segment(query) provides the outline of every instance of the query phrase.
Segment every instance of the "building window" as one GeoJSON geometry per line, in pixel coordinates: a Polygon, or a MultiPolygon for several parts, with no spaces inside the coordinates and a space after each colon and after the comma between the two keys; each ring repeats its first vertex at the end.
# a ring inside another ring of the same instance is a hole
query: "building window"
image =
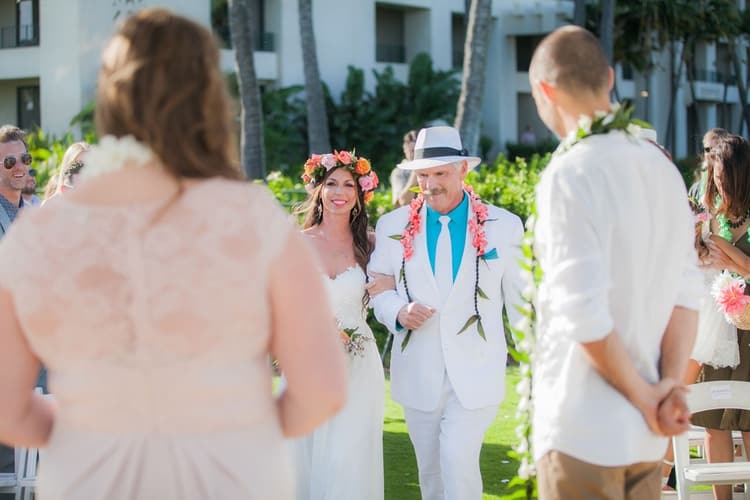
{"type": "Polygon", "coordinates": [[[621,73],[623,80],[627,80],[628,81],[633,80],[634,76],[634,71],[632,65],[628,63],[622,63],[621,68],[621,73]]]}
{"type": "Polygon", "coordinates": [[[405,35],[405,14],[404,10],[380,5],[376,5],[376,61],[388,63],[406,63],[405,35]]]}
{"type": "Polygon", "coordinates": [[[38,45],[38,0],[19,0],[16,7],[17,11],[17,40],[18,46],[29,46],[38,45]]]}
{"type": "MultiPolygon", "coordinates": [[[[229,8],[227,0],[211,0],[211,21],[212,29],[218,40],[221,48],[232,48],[231,35],[229,21],[229,8]]],[[[275,51],[274,34],[266,32],[265,13],[265,0],[253,0],[254,7],[257,17],[257,25],[255,30],[254,51],[271,52],[275,51]]]]}
{"type": "Polygon", "coordinates": [[[728,44],[725,42],[720,42],[716,44],[716,55],[714,64],[715,64],[717,76],[721,83],[725,82],[730,85],[736,85],[736,78],[733,69],[731,55],[728,44]]]}
{"type": "Polygon", "coordinates": [[[733,111],[732,104],[720,102],[716,104],[717,112],[717,121],[716,126],[728,130],[733,130],[733,111]]]}
{"type": "Polygon", "coordinates": [[[466,39],[466,16],[461,13],[454,13],[452,16],[452,68],[459,69],[463,67],[465,41],[466,39]]]}
{"type": "Polygon", "coordinates": [[[40,95],[38,86],[24,86],[17,88],[17,112],[18,118],[17,123],[20,128],[29,131],[41,127],[40,112],[40,95]]]}
{"type": "Polygon", "coordinates": [[[537,46],[545,36],[543,35],[528,35],[524,36],[516,36],[516,60],[517,72],[528,72],[532,56],[537,46]]]}
{"type": "MultiPolygon", "coordinates": [[[[12,48],[26,46],[38,46],[39,44],[38,0],[15,0],[15,23],[0,26],[0,48],[12,48]]],[[[10,20],[4,19],[5,22],[10,23],[10,20]]]]}

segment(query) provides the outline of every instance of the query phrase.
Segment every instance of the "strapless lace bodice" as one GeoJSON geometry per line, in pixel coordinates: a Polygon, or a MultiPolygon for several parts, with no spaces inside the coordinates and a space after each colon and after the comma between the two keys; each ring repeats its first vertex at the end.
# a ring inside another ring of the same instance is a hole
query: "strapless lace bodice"
{"type": "Polygon", "coordinates": [[[366,276],[360,266],[356,265],[347,269],[333,278],[326,277],[325,281],[327,285],[329,299],[331,303],[334,314],[343,327],[348,328],[352,328],[362,325],[366,319],[366,310],[363,304],[363,298],[365,291],[366,276]]]}

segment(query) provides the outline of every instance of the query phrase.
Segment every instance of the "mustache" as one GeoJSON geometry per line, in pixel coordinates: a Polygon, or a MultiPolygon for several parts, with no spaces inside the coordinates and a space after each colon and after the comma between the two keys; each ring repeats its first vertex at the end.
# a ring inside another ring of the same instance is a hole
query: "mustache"
{"type": "Polygon", "coordinates": [[[437,189],[427,190],[423,190],[421,191],[424,195],[429,196],[434,196],[444,194],[446,193],[446,189],[442,189],[436,188],[437,189]]]}

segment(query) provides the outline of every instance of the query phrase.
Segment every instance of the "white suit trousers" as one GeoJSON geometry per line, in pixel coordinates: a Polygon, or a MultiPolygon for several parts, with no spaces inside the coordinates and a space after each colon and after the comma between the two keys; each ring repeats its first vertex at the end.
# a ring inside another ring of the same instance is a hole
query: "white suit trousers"
{"type": "Polygon", "coordinates": [[[444,374],[441,402],[435,411],[425,412],[404,406],[404,412],[410,438],[414,447],[419,471],[420,490],[423,500],[482,500],[482,481],[479,463],[480,452],[485,433],[497,415],[499,404],[473,410],[468,410],[462,407],[457,398],[447,375],[444,374]]]}

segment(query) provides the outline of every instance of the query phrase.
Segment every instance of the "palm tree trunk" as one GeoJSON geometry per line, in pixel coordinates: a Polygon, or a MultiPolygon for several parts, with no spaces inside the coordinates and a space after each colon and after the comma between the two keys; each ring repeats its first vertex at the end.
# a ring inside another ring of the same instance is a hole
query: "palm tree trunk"
{"type": "Polygon", "coordinates": [[[614,40],[613,36],[614,32],[614,22],[615,16],[616,0],[601,0],[601,7],[600,32],[600,40],[609,64],[614,66],[613,54],[614,48],[614,40]]]}
{"type": "MultiPolygon", "coordinates": [[[[695,122],[695,131],[704,131],[701,125],[700,115],[698,108],[696,95],[695,78],[696,78],[694,61],[695,59],[695,40],[692,43],[690,52],[683,51],[683,56],[687,80],[691,95],[693,110],[693,115],[695,122]]],[[[694,140],[692,137],[688,140],[694,140]]]]}
{"type": "Polygon", "coordinates": [[[229,0],[229,20],[232,42],[234,50],[241,107],[241,135],[240,139],[241,153],[241,160],[244,172],[251,179],[265,179],[265,161],[262,106],[254,65],[254,53],[253,42],[256,36],[257,17],[258,13],[254,9],[254,2],[247,0],[229,0]]]}
{"type": "Polygon", "coordinates": [[[465,37],[468,32],[468,26],[472,0],[464,0],[464,16],[463,20],[464,30],[464,35],[465,37]]]}
{"type": "Polygon", "coordinates": [[[298,0],[300,33],[305,83],[307,118],[307,133],[310,153],[325,153],[331,151],[328,121],[317,58],[312,16],[312,0],[298,0]]]}
{"type": "Polygon", "coordinates": [[[578,26],[585,27],[586,15],[586,0],[575,0],[573,23],[578,26]]]}
{"type": "Polygon", "coordinates": [[[480,135],[480,127],[485,78],[485,71],[488,45],[491,26],[491,0],[472,0],[469,15],[469,20],[464,52],[463,75],[461,89],[454,126],[459,130],[465,148],[471,153],[475,154],[478,150],[480,135]]]}
{"type": "Polygon", "coordinates": [[[677,54],[678,48],[677,46],[678,42],[674,41],[670,41],[670,101],[666,131],[665,145],[667,150],[673,151],[676,146],[676,130],[675,121],[677,94],[680,85],[682,74],[684,59],[683,54],[686,49],[688,40],[682,40],[682,51],[679,55],[677,54]],[[674,62],[679,61],[676,68],[674,62]]]}
{"type": "MultiPolygon", "coordinates": [[[[736,44],[734,39],[730,37],[729,44],[729,51],[736,79],[738,91],[740,99],[741,112],[742,122],[744,122],[745,130],[750,131],[750,110],[748,109],[747,98],[747,87],[745,82],[742,77],[741,65],[739,57],[738,57],[736,44]]],[[[740,133],[742,133],[742,127],[740,127],[740,133]]]]}

